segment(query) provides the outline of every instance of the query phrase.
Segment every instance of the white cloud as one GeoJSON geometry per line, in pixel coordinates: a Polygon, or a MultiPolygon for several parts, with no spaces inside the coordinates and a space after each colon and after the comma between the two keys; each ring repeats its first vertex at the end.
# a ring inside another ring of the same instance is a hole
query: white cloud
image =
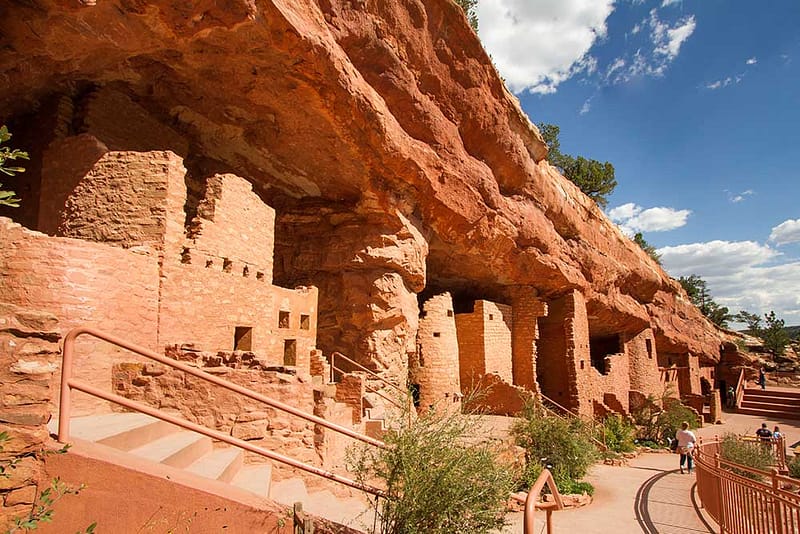
{"type": "Polygon", "coordinates": [[[588,54],[594,42],[606,36],[606,21],[614,8],[614,0],[572,0],[568,3],[561,0],[481,0],[477,6],[477,13],[480,21],[479,32],[482,41],[512,91],[519,92],[526,90],[536,93],[553,93],[560,83],[581,72],[591,72],[596,66],[596,60],[588,54]]]}
{"type": "Polygon", "coordinates": [[[789,219],[776,226],[773,228],[769,237],[769,241],[773,242],[780,246],[786,244],[800,242],[800,219],[793,220],[789,219]]]}
{"type": "Polygon", "coordinates": [[[671,5],[676,5],[681,4],[682,0],[663,0],[661,7],[665,7],[671,5]]]}
{"type": "Polygon", "coordinates": [[[722,80],[718,80],[705,85],[706,89],[714,90],[725,87],[729,86],[730,84],[734,82],[734,78],[728,77],[722,80]]]}
{"type": "Polygon", "coordinates": [[[728,307],[732,313],[744,310],[760,314],[773,310],[790,325],[800,324],[800,293],[796,292],[800,284],[800,262],[775,263],[782,255],[769,246],[750,241],[735,242],[723,241],[712,241],[661,248],[657,251],[666,270],[674,277],[696,274],[706,281],[713,299],[719,304],[728,307]]]}
{"type": "Polygon", "coordinates": [[[727,194],[728,200],[732,203],[738,203],[743,201],[748,196],[752,196],[755,192],[749,189],[737,194],[735,194],[728,190],[723,191],[727,194]]]}
{"type": "Polygon", "coordinates": [[[592,98],[590,96],[583,104],[579,112],[580,115],[583,115],[587,113],[591,110],[591,102],[592,98]]]}
{"type": "Polygon", "coordinates": [[[757,58],[755,57],[754,57],[747,59],[746,62],[747,65],[753,65],[757,63],[757,58]]]}
{"type": "Polygon", "coordinates": [[[691,211],[687,210],[678,210],[666,207],[656,207],[645,209],[633,203],[627,203],[609,210],[608,215],[611,220],[618,224],[623,232],[628,235],[632,235],[638,232],[656,232],[672,230],[684,226],[691,211]]]}
{"type": "Polygon", "coordinates": [[[655,47],[655,54],[663,56],[670,62],[676,58],[682,45],[692,34],[696,27],[694,16],[685,17],[678,21],[676,25],[671,27],[666,23],[662,22],[657,16],[657,12],[654,8],[650,13],[651,36],[655,47]]]}

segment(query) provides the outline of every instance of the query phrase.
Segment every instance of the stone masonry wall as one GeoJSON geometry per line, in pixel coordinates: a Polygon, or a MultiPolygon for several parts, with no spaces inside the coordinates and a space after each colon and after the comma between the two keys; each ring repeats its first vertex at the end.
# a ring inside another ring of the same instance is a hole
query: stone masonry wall
{"type": "Polygon", "coordinates": [[[512,371],[514,384],[532,391],[538,391],[538,385],[536,381],[536,341],[539,337],[538,324],[538,318],[547,315],[547,305],[537,297],[537,292],[535,288],[523,286],[515,289],[513,293],[512,363],[512,371]]]}
{"type": "Polygon", "coordinates": [[[661,374],[659,368],[654,335],[651,329],[647,329],[629,338],[624,344],[625,351],[629,356],[630,389],[646,396],[651,395],[656,398],[660,398],[662,391],[660,383],[661,374]]]}
{"type": "Polygon", "coordinates": [[[537,343],[537,380],[543,394],[565,407],[572,409],[577,409],[576,392],[570,380],[569,368],[575,365],[568,357],[568,336],[569,332],[568,328],[573,308],[571,300],[568,295],[547,302],[549,315],[539,318],[539,339],[537,343]]]}
{"type": "Polygon", "coordinates": [[[459,313],[455,315],[455,321],[457,332],[458,353],[459,361],[459,379],[462,393],[466,394],[477,387],[482,376],[486,374],[484,350],[483,325],[482,315],[474,313],[459,313]]]}
{"type": "Polygon", "coordinates": [[[47,423],[54,408],[54,400],[58,395],[54,376],[58,368],[60,334],[56,317],[48,313],[37,312],[0,302],[0,382],[3,386],[3,394],[0,400],[0,432],[7,433],[9,440],[0,443],[0,463],[5,469],[4,476],[0,477],[0,528],[4,533],[11,526],[14,518],[28,516],[37,497],[37,484],[44,481],[43,459],[38,453],[43,450],[48,437],[47,423]],[[8,468],[8,462],[19,457],[19,462],[8,468]]]}
{"type": "Polygon", "coordinates": [[[485,366],[486,372],[495,374],[508,383],[513,383],[512,370],[512,340],[511,335],[513,320],[511,306],[483,300],[476,302],[475,311],[483,316],[483,330],[485,354],[485,366]]]}
{"type": "Polygon", "coordinates": [[[162,251],[168,228],[174,232],[176,225],[182,234],[183,223],[182,210],[186,195],[185,176],[186,172],[180,157],[170,152],[109,152],[101,157],[86,176],[75,186],[67,201],[58,231],[59,235],[112,244],[128,248],[145,244],[162,251]]]}
{"type": "MultiPolygon", "coordinates": [[[[158,259],[154,252],[146,249],[126,249],[68,238],[56,238],[28,230],[6,219],[0,219],[0,301],[10,302],[26,309],[42,310],[59,318],[59,330],[62,335],[77,326],[90,326],[126,339],[152,350],[157,350],[158,278],[158,259]]],[[[102,389],[110,389],[111,366],[114,361],[130,361],[133,355],[107,344],[83,336],[77,339],[73,376],[102,389]]],[[[75,415],[95,412],[106,407],[102,401],[77,393],[73,397],[75,415]]]]}
{"type": "MultiPolygon", "coordinates": [[[[157,364],[119,363],[114,366],[113,388],[119,395],[162,409],[176,411],[188,420],[228,434],[267,449],[289,455],[301,461],[319,465],[320,459],[314,448],[314,425],[308,422],[182,372],[157,364]]],[[[191,362],[191,358],[197,358],[194,363],[204,371],[290,405],[310,414],[314,413],[314,400],[313,387],[308,376],[269,371],[258,365],[241,368],[241,358],[203,359],[194,354],[171,349],[167,355],[191,362]]],[[[247,456],[247,462],[259,463],[267,461],[258,455],[247,456]]]]}
{"type": "Polygon", "coordinates": [[[444,410],[460,410],[461,388],[459,378],[459,374],[455,372],[459,364],[459,350],[452,298],[448,292],[431,298],[423,304],[423,316],[420,320],[417,336],[417,360],[410,362],[410,372],[411,382],[419,385],[419,404],[422,411],[434,407],[444,410]]]}
{"type": "Polygon", "coordinates": [[[190,224],[190,243],[187,247],[193,264],[205,264],[209,261],[233,272],[261,279],[269,285],[273,279],[273,262],[275,211],[263,202],[252,190],[252,185],[241,177],[225,173],[208,178],[205,197],[198,207],[198,215],[190,224]]]}

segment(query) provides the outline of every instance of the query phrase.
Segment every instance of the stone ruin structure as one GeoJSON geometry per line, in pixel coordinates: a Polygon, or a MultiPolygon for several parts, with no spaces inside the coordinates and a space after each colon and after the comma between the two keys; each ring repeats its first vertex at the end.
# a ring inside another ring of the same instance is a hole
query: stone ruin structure
{"type": "MultiPolygon", "coordinates": [[[[22,197],[22,208],[0,211],[0,301],[14,313],[51,316],[39,335],[50,341],[78,325],[89,325],[291,400],[330,418],[359,425],[366,405],[375,407],[362,376],[348,373],[334,392],[326,390],[329,354],[340,351],[402,388],[411,387],[420,411],[435,405],[456,409],[475,386],[492,386],[477,403],[494,414],[515,414],[527,397],[542,394],[580,415],[628,414],[650,396],[659,397],[668,387],[688,399],[735,380],[736,367],[717,368],[721,355],[737,353],[734,345],[693,307],[679,285],[604,216],[599,207],[547,163],[544,140],[507,90],[458,7],[448,0],[357,1],[270,0],[200,1],[187,6],[161,0],[141,2],[36,0],[0,7],[0,120],[14,132],[13,145],[31,153],[26,172],[5,183],[22,197]]],[[[278,441],[263,432],[268,416],[241,405],[227,414],[206,402],[206,393],[164,371],[107,347],[84,340],[76,374],[99,386],[182,411],[184,415],[326,464],[337,446],[300,424],[278,441]]],[[[3,384],[15,382],[30,359],[55,371],[51,349],[26,355],[3,344],[3,384]]],[[[0,417],[0,427],[15,425],[17,438],[47,418],[0,417]]],[[[76,402],[83,413],[109,409],[104,403],[83,397],[76,402]]],[[[5,327],[3,337],[19,335],[19,329],[5,327]]],[[[51,408],[52,393],[36,397],[51,408]]]]}

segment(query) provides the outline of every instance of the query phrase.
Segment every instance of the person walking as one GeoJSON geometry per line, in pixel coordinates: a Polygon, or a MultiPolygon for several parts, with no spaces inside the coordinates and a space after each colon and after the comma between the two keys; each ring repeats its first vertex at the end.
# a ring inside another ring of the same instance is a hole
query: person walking
{"type": "Polygon", "coordinates": [[[684,472],[684,465],[686,465],[688,469],[688,473],[691,473],[693,469],[693,452],[696,441],[696,436],[689,429],[689,423],[685,421],[681,423],[681,430],[677,431],[675,438],[678,444],[677,451],[680,455],[680,471],[682,475],[684,472]]]}

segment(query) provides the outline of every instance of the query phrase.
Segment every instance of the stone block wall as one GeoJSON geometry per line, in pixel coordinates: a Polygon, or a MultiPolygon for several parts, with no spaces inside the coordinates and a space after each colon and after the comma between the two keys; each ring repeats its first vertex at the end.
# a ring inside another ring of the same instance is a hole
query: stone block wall
{"type": "Polygon", "coordinates": [[[335,401],[352,408],[352,424],[359,424],[363,416],[363,401],[366,390],[364,377],[359,374],[344,374],[336,385],[335,395],[334,397],[335,401]]]}
{"type": "Polygon", "coordinates": [[[448,292],[431,298],[423,304],[423,315],[419,322],[417,337],[417,356],[410,363],[409,377],[411,382],[419,386],[419,408],[424,411],[435,406],[439,409],[460,411],[461,388],[459,374],[455,372],[459,365],[459,350],[452,298],[448,292]]]}
{"type": "MultiPolygon", "coordinates": [[[[160,365],[136,363],[117,363],[113,370],[113,388],[117,394],[165,410],[176,411],[185,419],[225,433],[264,448],[285,454],[304,462],[319,465],[320,459],[314,447],[314,424],[177,370],[160,365]]],[[[242,357],[205,359],[202,355],[196,355],[194,365],[204,371],[289,405],[310,414],[314,414],[314,396],[309,377],[265,370],[261,365],[242,367],[242,357]]],[[[246,460],[251,463],[261,463],[267,461],[258,455],[249,455],[246,460]]],[[[185,361],[191,358],[185,354],[180,358],[185,361]]],[[[173,349],[169,355],[177,355],[173,349]]]]}
{"type": "Polygon", "coordinates": [[[136,246],[147,245],[158,250],[163,250],[168,228],[174,233],[177,226],[182,236],[183,222],[182,212],[186,197],[185,172],[181,158],[170,152],[109,152],[101,157],[86,176],[79,181],[67,199],[58,231],[59,235],[106,243],[127,248],[136,246]]]}
{"type": "Polygon", "coordinates": [[[513,323],[512,306],[500,304],[482,300],[476,302],[475,313],[482,314],[484,326],[483,330],[485,354],[485,366],[486,372],[495,374],[508,383],[513,383],[512,368],[512,341],[511,334],[513,323]]]}
{"type": "Polygon", "coordinates": [[[457,313],[455,317],[457,336],[459,364],[459,379],[463,394],[468,393],[476,388],[482,376],[486,374],[486,368],[484,352],[483,327],[483,318],[481,314],[473,313],[457,313]]]}
{"type": "Polygon", "coordinates": [[[635,335],[627,337],[623,345],[629,359],[630,389],[637,391],[645,395],[652,395],[656,398],[660,398],[662,391],[660,384],[661,380],[653,330],[648,328],[635,335]]]}
{"type": "Polygon", "coordinates": [[[0,432],[7,433],[9,440],[0,443],[0,463],[6,468],[4,476],[0,478],[0,529],[4,532],[12,525],[14,518],[28,516],[37,497],[37,485],[45,480],[43,458],[38,453],[43,450],[49,437],[46,425],[54,408],[54,400],[58,395],[55,379],[60,355],[58,321],[52,314],[33,311],[4,303],[0,303],[0,382],[3,386],[3,394],[0,398],[0,432]],[[12,467],[7,467],[13,458],[22,458],[12,467]]]}
{"type": "Polygon", "coordinates": [[[527,389],[509,384],[493,373],[488,373],[482,377],[478,385],[480,392],[477,396],[468,398],[465,405],[466,411],[484,414],[507,416],[515,416],[521,413],[526,403],[534,398],[534,393],[527,389]]]}
{"type": "MultiPolygon", "coordinates": [[[[41,310],[59,318],[59,330],[62,335],[77,326],[91,326],[157,351],[158,297],[158,258],[154,252],[143,249],[126,249],[68,238],[56,238],[28,230],[6,219],[0,218],[0,301],[10,302],[27,309],[41,310]]],[[[77,339],[73,376],[102,389],[110,389],[111,366],[114,361],[127,361],[133,358],[131,353],[83,336],[77,339]]],[[[105,406],[105,402],[77,393],[73,398],[75,415],[92,413],[105,406]]]]}
{"type": "MultiPolygon", "coordinates": [[[[565,407],[571,409],[577,409],[578,402],[576,385],[574,380],[575,366],[572,356],[575,342],[572,337],[572,316],[574,312],[574,304],[571,294],[547,302],[548,308],[548,315],[539,319],[539,338],[537,344],[537,380],[543,394],[565,407]]],[[[587,352],[583,365],[588,365],[588,331],[587,333],[587,352]]]]}
{"type": "Polygon", "coordinates": [[[538,298],[536,288],[528,287],[517,287],[513,292],[512,367],[513,380],[514,384],[532,391],[538,391],[538,385],[536,381],[536,341],[539,337],[538,324],[538,318],[547,315],[547,304],[538,298]]]}
{"type": "Polygon", "coordinates": [[[205,198],[199,203],[197,216],[190,224],[187,252],[194,264],[218,264],[222,269],[259,279],[270,285],[273,280],[273,260],[275,212],[252,191],[252,185],[241,177],[225,173],[208,178],[205,198]]]}

